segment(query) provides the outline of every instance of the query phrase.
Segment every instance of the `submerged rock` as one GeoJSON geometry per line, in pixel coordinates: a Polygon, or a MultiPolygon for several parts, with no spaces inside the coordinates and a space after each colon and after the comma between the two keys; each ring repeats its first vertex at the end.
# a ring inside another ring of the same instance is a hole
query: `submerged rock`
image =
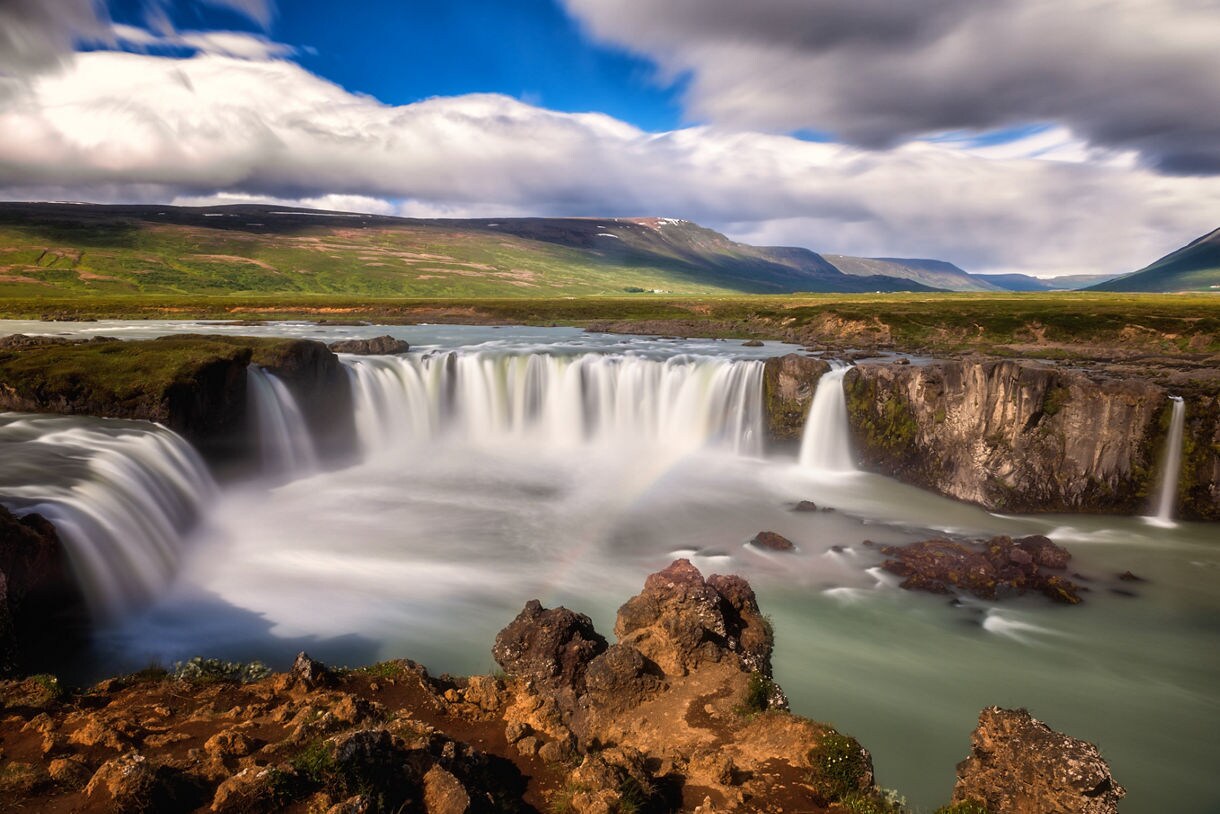
{"type": "Polygon", "coordinates": [[[796,547],[794,543],[790,540],[777,533],[769,531],[761,531],[750,540],[750,543],[761,548],[776,551],[793,551],[796,547]]]}
{"type": "Polygon", "coordinates": [[[1043,536],[1033,536],[1014,541],[1005,535],[975,545],[939,539],[914,543],[903,546],[880,546],[881,552],[889,558],[881,564],[882,568],[903,578],[901,588],[947,594],[958,588],[982,599],[992,599],[1038,591],[1055,601],[1067,604],[1079,604],[1081,588],[1059,574],[1046,574],[1045,570],[1061,570],[1067,567],[1071,554],[1043,536]]]}
{"type": "Polygon", "coordinates": [[[329,349],[336,353],[341,353],[365,355],[388,355],[405,353],[410,350],[409,342],[386,335],[377,337],[368,339],[353,339],[337,341],[329,344],[329,349]]]}
{"type": "Polygon", "coordinates": [[[973,801],[983,804],[990,814],[1023,814],[1027,812],[1055,812],[1059,814],[1116,814],[1118,801],[1127,793],[1114,779],[1107,763],[1093,744],[1056,732],[1023,709],[1013,711],[988,706],[980,715],[978,726],[972,736],[972,753],[957,768],[957,778],[952,799],[955,804],[973,801]]]}

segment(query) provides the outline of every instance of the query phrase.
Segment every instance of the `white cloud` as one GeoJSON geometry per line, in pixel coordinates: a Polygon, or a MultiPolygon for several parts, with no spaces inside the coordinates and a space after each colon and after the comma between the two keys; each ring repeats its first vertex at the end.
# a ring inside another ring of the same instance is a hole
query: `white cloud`
{"type": "Polygon", "coordinates": [[[130,49],[143,52],[173,49],[183,49],[199,53],[214,54],[252,60],[266,60],[291,56],[296,52],[292,46],[272,41],[261,35],[230,31],[187,31],[158,34],[139,27],[117,24],[111,27],[111,39],[130,49]]]}
{"type": "Polygon", "coordinates": [[[594,36],[655,60],[665,80],[687,79],[686,106],[694,118],[742,128],[827,131],[854,143],[878,147],[944,131],[993,129],[1036,122],[1058,123],[1094,145],[1137,151],[1149,165],[1174,173],[1220,173],[1220,2],[1212,0],[791,0],[562,0],[594,36]]]}
{"type": "Polygon", "coordinates": [[[1220,178],[1165,177],[1122,160],[1102,164],[1071,153],[1080,143],[1067,131],[1033,134],[994,152],[971,141],[913,142],[885,151],[703,127],[653,134],[601,114],[560,114],[497,95],[470,95],[392,107],[320,79],[292,62],[243,60],[208,54],[182,59],[110,52],[83,53],[69,70],[7,85],[8,100],[0,106],[0,197],[96,200],[259,200],[428,216],[513,215],[662,215],[689,218],[750,241],[807,246],[830,253],[940,257],[978,271],[1014,270],[1037,273],[1123,271],[1135,268],[1220,223],[1220,178]],[[1030,159],[1049,150],[1062,160],[1030,159]]]}

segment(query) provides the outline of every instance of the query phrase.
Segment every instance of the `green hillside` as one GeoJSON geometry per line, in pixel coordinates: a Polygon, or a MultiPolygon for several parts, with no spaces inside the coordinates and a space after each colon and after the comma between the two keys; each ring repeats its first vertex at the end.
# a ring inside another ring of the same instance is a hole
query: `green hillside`
{"type": "Polygon", "coordinates": [[[979,277],[968,273],[954,264],[938,260],[902,258],[866,258],[838,255],[825,255],[825,259],[841,272],[856,276],[884,275],[917,283],[933,288],[954,291],[1003,291],[1004,287],[990,283],[979,277]]]}
{"type": "Polygon", "coordinates": [[[1146,292],[1211,291],[1220,292],[1220,229],[1217,229],[1136,272],[1093,286],[1088,290],[1103,291],[1146,292]]]}
{"type": "Polygon", "coordinates": [[[603,295],[631,293],[695,294],[908,291],[928,289],[910,281],[845,275],[808,249],[747,246],[689,222],[670,219],[569,219],[423,220],[251,205],[195,208],[77,204],[0,203],[0,296],[311,294],[380,297],[454,297],[603,295]]]}

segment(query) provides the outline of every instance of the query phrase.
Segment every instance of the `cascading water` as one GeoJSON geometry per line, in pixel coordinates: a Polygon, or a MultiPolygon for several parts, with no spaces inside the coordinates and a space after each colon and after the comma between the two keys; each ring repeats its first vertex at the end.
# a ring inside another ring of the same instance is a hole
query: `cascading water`
{"type": "Polygon", "coordinates": [[[1178,483],[1181,467],[1182,438],[1184,429],[1185,407],[1184,401],[1181,397],[1173,396],[1171,419],[1164,457],[1164,465],[1155,516],[1157,523],[1171,524],[1173,511],[1176,503],[1178,483]]]}
{"type": "Polygon", "coordinates": [[[111,618],[154,595],[172,579],[183,549],[183,538],[215,496],[217,490],[202,460],[183,439],[161,426],[141,422],[0,413],[0,455],[5,463],[0,475],[0,490],[6,505],[19,514],[36,512],[50,519],[62,537],[73,569],[93,611],[101,618],[111,618]]]}
{"type": "Polygon", "coordinates": [[[254,415],[263,471],[268,474],[303,475],[316,471],[318,461],[310,433],[295,399],[287,387],[279,378],[255,365],[247,367],[248,392],[250,412],[254,415]]]}
{"type": "Polygon", "coordinates": [[[842,472],[855,470],[849,446],[846,401],[843,386],[843,379],[849,368],[845,366],[835,366],[820,378],[803,432],[799,461],[802,467],[813,470],[842,472]]]}
{"type": "Polygon", "coordinates": [[[517,437],[565,447],[579,444],[640,442],[689,450],[711,444],[750,456],[760,454],[762,433],[761,362],[681,355],[662,361],[624,355],[591,353],[569,356],[475,352],[453,352],[422,356],[344,357],[353,383],[358,434],[365,454],[387,449],[395,442],[431,439],[451,431],[476,444],[517,437]]]}

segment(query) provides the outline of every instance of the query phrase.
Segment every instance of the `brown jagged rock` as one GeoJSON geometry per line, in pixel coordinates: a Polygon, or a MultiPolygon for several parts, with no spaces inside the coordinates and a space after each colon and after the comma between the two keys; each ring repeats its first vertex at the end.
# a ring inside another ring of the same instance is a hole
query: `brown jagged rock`
{"type": "Polygon", "coordinates": [[[364,355],[389,355],[409,352],[410,346],[408,342],[386,335],[377,337],[368,339],[352,339],[333,342],[328,345],[329,349],[336,353],[340,353],[364,355]]]}
{"type": "Polygon", "coordinates": [[[171,772],[137,752],[130,752],[105,762],[95,773],[85,788],[85,796],[92,802],[103,805],[120,814],[140,814],[176,810],[189,810],[194,807],[184,800],[179,800],[170,778],[171,772]]]}
{"type": "Polygon", "coordinates": [[[325,684],[330,679],[330,673],[323,664],[311,658],[306,652],[302,651],[295,658],[290,674],[293,680],[301,684],[309,690],[325,684]]]}
{"type": "Polygon", "coordinates": [[[427,814],[466,814],[471,808],[471,798],[465,787],[455,775],[438,765],[435,765],[425,773],[423,780],[424,790],[424,806],[427,814]]]}
{"type": "Polygon", "coordinates": [[[738,656],[746,670],[755,670],[770,676],[770,657],[773,641],[771,630],[758,608],[756,597],[747,582],[738,577],[715,575],[706,580],[688,560],[679,559],[663,570],[648,576],[643,591],[619,608],[615,630],[621,644],[632,646],[667,676],[682,676],[706,662],[718,662],[730,654],[738,656]]]}
{"type": "Polygon", "coordinates": [[[959,589],[983,599],[993,599],[1037,590],[1056,602],[1073,605],[1081,602],[1079,586],[1059,574],[1046,574],[1043,569],[1065,569],[1071,554],[1046,538],[1039,536],[1028,537],[1015,541],[1005,536],[998,536],[978,545],[939,539],[898,546],[881,546],[880,550],[888,559],[881,563],[882,568],[903,578],[901,588],[947,594],[959,589]]]}
{"type": "Polygon", "coordinates": [[[589,700],[604,711],[612,712],[637,705],[662,687],[664,682],[659,667],[644,657],[636,648],[626,644],[614,644],[590,662],[586,674],[586,684],[589,700]]]}
{"type": "Polygon", "coordinates": [[[1096,746],[1055,731],[1023,710],[1008,710],[988,706],[980,715],[978,727],[972,734],[972,754],[958,766],[952,802],[960,803],[972,800],[983,804],[990,814],[1116,814],[1118,801],[1125,795],[1125,790],[1117,784],[1096,746]]]}
{"type": "Polygon", "coordinates": [[[531,679],[543,686],[569,688],[583,692],[588,663],[607,648],[606,640],[595,631],[589,617],[563,608],[545,609],[538,600],[531,600],[514,620],[497,635],[493,649],[493,658],[511,676],[531,679]]]}

